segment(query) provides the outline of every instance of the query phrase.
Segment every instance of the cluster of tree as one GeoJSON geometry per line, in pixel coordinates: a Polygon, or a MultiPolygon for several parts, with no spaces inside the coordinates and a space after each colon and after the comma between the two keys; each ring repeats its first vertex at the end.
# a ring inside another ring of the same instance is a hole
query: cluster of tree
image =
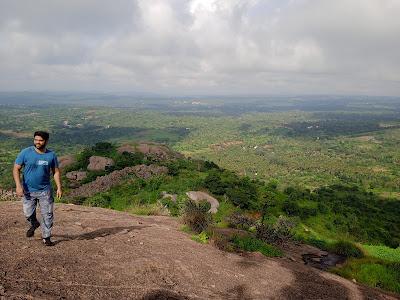
{"type": "Polygon", "coordinates": [[[178,164],[182,167],[208,173],[201,186],[218,196],[225,196],[236,206],[244,210],[259,212],[262,216],[263,220],[272,214],[276,217],[283,213],[291,217],[298,217],[305,222],[311,218],[320,219],[327,229],[343,234],[353,236],[356,240],[373,243],[381,243],[396,248],[400,242],[400,221],[398,217],[400,210],[400,202],[383,200],[376,195],[366,191],[357,186],[334,185],[320,188],[314,191],[292,187],[286,188],[282,193],[278,189],[277,183],[273,181],[268,183],[240,176],[233,172],[219,168],[216,164],[205,161],[183,160],[178,164]]]}
{"type": "Polygon", "coordinates": [[[324,120],[309,122],[295,122],[289,123],[286,127],[284,131],[280,130],[278,133],[293,137],[296,136],[323,137],[331,137],[341,135],[349,135],[377,131],[382,129],[378,121],[361,119],[361,120],[334,120],[324,120]]]}
{"type": "Polygon", "coordinates": [[[400,218],[398,217],[400,213],[400,202],[383,199],[375,194],[366,191],[357,186],[349,186],[337,184],[325,187],[321,187],[313,192],[291,188],[287,188],[284,192],[286,195],[286,199],[283,203],[282,209],[289,215],[299,217],[304,221],[317,216],[324,224],[327,229],[335,230],[340,233],[352,236],[359,241],[373,243],[381,243],[394,248],[400,246],[400,218]]]}
{"type": "Polygon", "coordinates": [[[290,217],[299,218],[303,223],[312,220],[322,222],[328,231],[333,231],[340,235],[350,236],[359,242],[382,243],[391,247],[396,247],[400,245],[400,202],[383,199],[371,192],[367,192],[358,186],[334,185],[322,187],[314,191],[293,187],[288,187],[282,192],[278,191],[276,182],[265,183],[245,177],[241,177],[230,171],[215,168],[210,170],[204,181],[204,187],[216,195],[224,195],[235,205],[244,210],[258,211],[264,219],[272,214],[276,217],[282,213],[290,217]]]}

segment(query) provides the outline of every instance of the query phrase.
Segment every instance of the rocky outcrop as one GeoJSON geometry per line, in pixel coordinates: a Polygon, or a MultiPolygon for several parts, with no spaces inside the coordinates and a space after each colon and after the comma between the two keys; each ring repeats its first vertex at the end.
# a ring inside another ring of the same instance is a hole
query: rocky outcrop
{"type": "Polygon", "coordinates": [[[134,174],[138,177],[143,179],[147,179],[151,177],[156,175],[167,174],[168,170],[166,167],[154,165],[136,165],[138,166],[123,168],[125,169],[114,171],[106,176],[97,177],[95,181],[85,184],[76,189],[72,190],[68,196],[73,198],[76,197],[89,197],[94,195],[100,192],[104,192],[117,185],[120,184],[124,177],[130,174],[134,174]]]}
{"type": "Polygon", "coordinates": [[[185,194],[190,198],[190,199],[196,202],[200,202],[199,201],[205,200],[211,204],[211,207],[209,211],[210,213],[214,214],[217,212],[219,205],[219,204],[218,200],[208,194],[204,192],[198,191],[190,191],[185,194]]]}
{"type": "Polygon", "coordinates": [[[75,163],[76,161],[75,157],[72,155],[66,155],[58,158],[59,166],[59,167],[61,170],[68,166],[69,166],[75,163]]]}
{"type": "Polygon", "coordinates": [[[73,171],[66,173],[66,177],[70,180],[76,181],[80,181],[84,180],[87,176],[87,172],[83,171],[73,171]]]}
{"type": "Polygon", "coordinates": [[[118,148],[117,147],[117,152],[120,153],[126,152],[130,153],[134,153],[138,151],[135,150],[135,147],[130,145],[123,145],[118,148]]]}
{"type": "Polygon", "coordinates": [[[301,260],[295,262],[285,258],[268,258],[257,252],[236,254],[223,252],[211,244],[202,244],[191,240],[190,235],[180,231],[181,225],[177,219],[161,216],[139,216],[107,209],[74,205],[56,204],[55,209],[56,218],[53,238],[56,244],[51,250],[43,248],[38,229],[33,239],[25,238],[26,225],[21,214],[21,204],[17,202],[0,202],[0,299],[252,299],[256,300],[273,299],[399,299],[398,295],[386,293],[379,289],[374,289],[359,285],[331,273],[320,271],[303,264],[301,260]]]}
{"type": "Polygon", "coordinates": [[[86,168],[90,171],[104,171],[108,167],[114,166],[114,161],[110,158],[99,156],[91,156],[89,159],[89,164],[86,168]]]}
{"type": "Polygon", "coordinates": [[[142,142],[135,146],[129,145],[123,145],[116,150],[120,153],[127,152],[134,153],[139,152],[145,155],[145,157],[160,161],[179,158],[183,157],[181,154],[173,151],[166,146],[161,144],[142,142]]]}

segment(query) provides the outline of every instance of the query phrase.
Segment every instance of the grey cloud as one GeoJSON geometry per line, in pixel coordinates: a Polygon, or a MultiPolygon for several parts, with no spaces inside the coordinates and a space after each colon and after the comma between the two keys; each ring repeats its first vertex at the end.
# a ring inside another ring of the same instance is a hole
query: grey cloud
{"type": "Polygon", "coordinates": [[[34,1],[1,1],[0,6],[0,89],[14,88],[21,89],[42,89],[51,88],[65,90],[72,86],[77,89],[128,90],[143,89],[171,93],[240,93],[339,93],[400,94],[400,61],[398,51],[400,44],[400,22],[397,16],[400,12],[400,2],[393,0],[317,0],[174,0],[62,1],[38,0],[34,1]]]}
{"type": "Polygon", "coordinates": [[[66,1],[58,0],[45,0],[25,1],[3,0],[0,3],[0,24],[2,27],[7,26],[21,31],[44,35],[49,35],[58,36],[63,34],[94,35],[103,35],[112,34],[129,30],[134,26],[135,19],[134,17],[137,10],[136,2],[129,0],[115,0],[111,1],[105,0],[70,0],[66,1]]]}

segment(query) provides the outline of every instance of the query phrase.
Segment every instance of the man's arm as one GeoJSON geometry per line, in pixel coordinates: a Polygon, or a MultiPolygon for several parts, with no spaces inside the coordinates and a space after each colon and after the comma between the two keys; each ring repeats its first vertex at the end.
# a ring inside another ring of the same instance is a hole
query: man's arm
{"type": "Polygon", "coordinates": [[[57,167],[56,167],[52,169],[53,175],[54,173],[54,178],[57,188],[56,196],[60,199],[62,197],[62,193],[61,176],[60,169],[57,167]]]}
{"type": "Polygon", "coordinates": [[[13,172],[13,176],[16,186],[16,193],[18,197],[22,197],[24,195],[24,191],[21,182],[20,175],[20,171],[22,167],[21,165],[15,164],[14,163],[13,172]]]}

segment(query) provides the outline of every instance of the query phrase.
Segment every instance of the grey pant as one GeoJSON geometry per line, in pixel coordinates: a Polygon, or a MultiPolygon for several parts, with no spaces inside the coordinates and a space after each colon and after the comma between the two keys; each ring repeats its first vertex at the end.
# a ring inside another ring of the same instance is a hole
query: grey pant
{"type": "Polygon", "coordinates": [[[35,192],[26,192],[22,198],[23,204],[23,208],[24,214],[32,226],[36,225],[38,222],[36,218],[36,210],[37,204],[39,201],[40,210],[43,221],[41,225],[42,231],[42,237],[46,238],[51,236],[51,230],[53,225],[54,213],[53,215],[54,204],[54,200],[52,190],[48,190],[35,192]]]}

